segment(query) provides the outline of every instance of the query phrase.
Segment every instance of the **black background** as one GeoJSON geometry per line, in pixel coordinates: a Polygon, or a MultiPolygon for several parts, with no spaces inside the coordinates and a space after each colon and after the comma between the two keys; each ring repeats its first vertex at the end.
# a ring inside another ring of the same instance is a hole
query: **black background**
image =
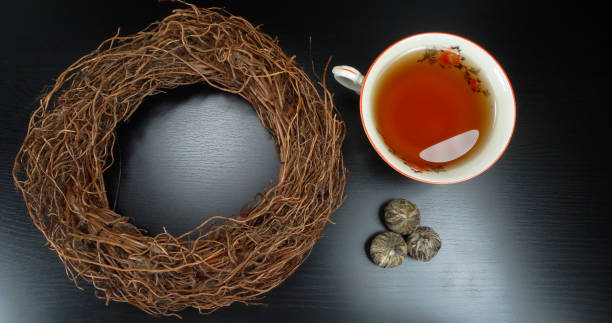
{"type": "MultiPolygon", "coordinates": [[[[588,322],[612,320],[612,225],[610,195],[610,128],[606,113],[611,108],[609,91],[612,54],[604,49],[610,38],[603,8],[586,2],[547,4],[486,1],[400,1],[300,2],[196,2],[201,6],[224,6],[280,39],[280,45],[308,71],[312,71],[308,38],[312,35],[312,57],[318,73],[330,55],[334,64],[354,65],[364,73],[378,54],[395,41],[418,32],[441,31],[465,36],[486,48],[505,67],[517,99],[517,121],[513,139],[503,157],[487,172],[467,182],[451,185],[429,185],[401,177],[382,161],[368,143],[359,119],[357,97],[327,78],[349,132],[344,144],[345,160],[351,174],[346,189],[347,199],[306,261],[292,277],[265,297],[266,306],[233,305],[205,317],[192,310],[183,311],[185,321],[212,322],[360,322],[377,321],[400,322],[588,322]],[[365,243],[374,234],[384,229],[379,218],[380,206],[393,197],[409,198],[421,208],[423,224],[434,227],[444,240],[440,253],[428,264],[407,259],[402,266],[385,270],[375,266],[366,258],[365,243]]],[[[126,304],[114,303],[106,307],[86,284],[81,292],[68,280],[55,253],[44,246],[44,237],[34,228],[10,177],[11,163],[25,134],[29,116],[43,90],[63,69],[121,28],[122,34],[134,33],[182,5],[144,1],[19,1],[3,2],[0,17],[0,215],[0,322],[117,322],[157,320],[126,304]]],[[[108,174],[109,197],[120,211],[154,234],[164,227],[178,234],[198,224],[209,215],[233,215],[248,198],[274,181],[279,165],[272,141],[248,105],[240,99],[194,85],[148,99],[130,121],[118,130],[122,162],[108,174]]]]}

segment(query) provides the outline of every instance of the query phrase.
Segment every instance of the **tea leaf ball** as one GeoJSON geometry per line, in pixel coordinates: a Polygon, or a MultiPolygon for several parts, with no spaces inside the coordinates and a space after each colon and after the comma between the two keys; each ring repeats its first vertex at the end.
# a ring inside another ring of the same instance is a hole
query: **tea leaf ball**
{"type": "Polygon", "coordinates": [[[441,247],[441,240],[439,236],[431,227],[421,226],[412,232],[406,239],[408,250],[408,254],[413,258],[420,261],[429,261],[437,254],[441,247]]]}
{"type": "Polygon", "coordinates": [[[391,268],[400,265],[403,261],[407,254],[407,244],[401,235],[393,232],[386,232],[377,235],[372,241],[370,247],[370,255],[373,262],[377,265],[384,268],[391,268]]]}
{"type": "Polygon", "coordinates": [[[386,226],[392,231],[404,235],[410,234],[412,232],[420,225],[420,213],[416,205],[404,199],[393,199],[385,206],[384,215],[384,221],[386,226]]]}

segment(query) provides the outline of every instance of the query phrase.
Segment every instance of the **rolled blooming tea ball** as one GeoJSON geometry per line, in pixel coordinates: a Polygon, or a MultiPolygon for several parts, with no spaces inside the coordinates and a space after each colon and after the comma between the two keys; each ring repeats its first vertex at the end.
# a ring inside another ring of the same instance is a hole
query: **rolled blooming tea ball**
{"type": "Polygon", "coordinates": [[[401,235],[393,232],[386,232],[377,235],[372,241],[370,247],[370,255],[373,262],[377,265],[384,268],[391,268],[400,265],[407,254],[407,244],[401,235]]]}
{"type": "Polygon", "coordinates": [[[416,205],[404,199],[393,199],[386,205],[384,213],[384,221],[386,225],[390,230],[403,235],[411,234],[420,224],[420,213],[416,205]]]}
{"type": "Polygon", "coordinates": [[[406,239],[408,249],[408,253],[411,257],[421,261],[429,261],[437,254],[441,247],[441,240],[439,236],[431,227],[421,226],[412,232],[406,239]]]}

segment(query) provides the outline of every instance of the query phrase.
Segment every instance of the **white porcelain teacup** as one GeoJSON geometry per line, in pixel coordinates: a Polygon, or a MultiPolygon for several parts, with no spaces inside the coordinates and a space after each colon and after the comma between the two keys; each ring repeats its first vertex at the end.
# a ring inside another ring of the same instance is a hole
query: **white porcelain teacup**
{"type": "Polygon", "coordinates": [[[510,141],[514,127],[516,114],[515,98],[508,78],[500,65],[488,52],[478,45],[462,37],[444,33],[424,33],[405,38],[395,43],[382,52],[370,67],[365,77],[355,68],[348,66],[335,66],[332,70],[335,79],[344,86],[360,94],[360,108],[362,124],[369,140],[379,155],[393,168],[398,172],[410,178],[427,183],[438,184],[447,184],[465,181],[482,173],[494,164],[502,155],[510,141]],[[440,171],[427,171],[421,172],[414,169],[397,156],[393,154],[376,128],[374,117],[374,91],[386,70],[395,60],[412,51],[433,48],[443,49],[459,47],[462,53],[478,66],[481,75],[486,78],[490,87],[490,94],[494,103],[494,116],[491,130],[487,140],[482,148],[478,150],[472,158],[456,166],[440,171]]]}

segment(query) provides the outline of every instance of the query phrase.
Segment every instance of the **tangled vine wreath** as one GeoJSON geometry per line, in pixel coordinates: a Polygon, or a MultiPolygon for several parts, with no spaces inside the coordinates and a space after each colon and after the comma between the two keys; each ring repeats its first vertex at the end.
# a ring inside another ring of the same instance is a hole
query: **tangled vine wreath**
{"type": "Polygon", "coordinates": [[[42,232],[65,266],[67,274],[77,285],[78,277],[92,282],[97,297],[110,301],[127,302],[153,315],[173,315],[187,307],[194,307],[204,314],[236,302],[249,303],[281,283],[298,268],[314,245],[330,216],[341,205],[346,174],[341,149],[346,129],[323,82],[322,95],[296,63],[281,50],[277,43],[241,17],[232,16],[219,9],[202,9],[191,5],[185,9],[176,10],[168,17],[131,36],[115,36],[103,42],[96,50],[80,59],[63,72],[32,115],[26,137],[15,161],[13,175],[35,226],[42,232]],[[274,137],[281,162],[277,185],[257,194],[252,202],[246,203],[235,217],[211,217],[194,229],[179,236],[163,233],[149,237],[126,218],[110,210],[102,173],[112,165],[116,126],[130,117],[145,97],[184,85],[200,82],[239,95],[252,105],[263,125],[274,137]]]}

